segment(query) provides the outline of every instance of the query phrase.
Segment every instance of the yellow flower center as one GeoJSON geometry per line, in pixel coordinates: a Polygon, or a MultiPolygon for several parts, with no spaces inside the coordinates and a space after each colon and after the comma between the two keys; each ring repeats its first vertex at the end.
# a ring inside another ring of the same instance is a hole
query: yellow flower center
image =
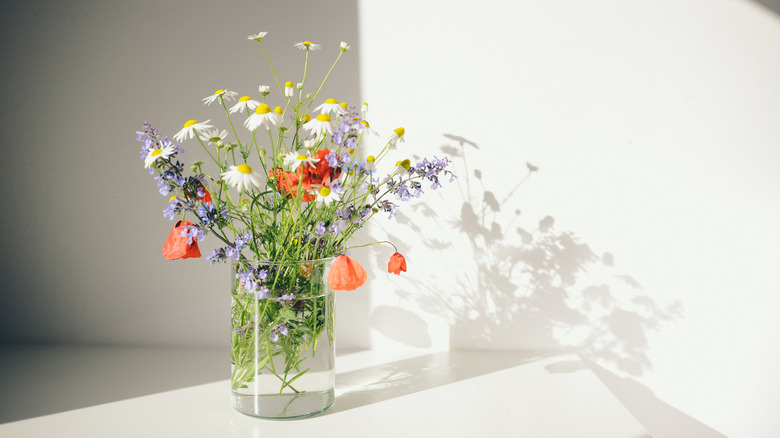
{"type": "Polygon", "coordinates": [[[368,156],[366,159],[367,162],[371,163],[375,162],[375,157],[373,156],[368,156]]]}
{"type": "Polygon", "coordinates": [[[394,130],[394,131],[397,135],[399,139],[400,138],[405,134],[405,130],[403,127],[399,127],[394,130]]]}
{"type": "Polygon", "coordinates": [[[311,119],[311,118],[310,114],[304,114],[301,118],[301,120],[305,123],[309,122],[311,119]]]}
{"type": "Polygon", "coordinates": [[[365,121],[361,121],[361,125],[362,123],[366,128],[370,128],[370,126],[368,122],[364,120],[365,121]]]}
{"type": "Polygon", "coordinates": [[[245,205],[250,203],[251,202],[247,199],[242,199],[240,202],[241,205],[245,205]]]}
{"type": "Polygon", "coordinates": [[[330,195],[331,191],[331,189],[323,186],[319,191],[319,193],[321,196],[326,197],[330,195]]]}
{"type": "Polygon", "coordinates": [[[237,167],[237,170],[241,173],[248,174],[252,173],[253,169],[248,165],[246,164],[242,164],[237,167]]]}
{"type": "Polygon", "coordinates": [[[162,150],[160,149],[154,149],[150,155],[154,157],[160,155],[162,152],[162,150]]]}
{"type": "Polygon", "coordinates": [[[308,157],[307,156],[303,154],[299,154],[297,157],[298,160],[306,160],[308,157]]]}
{"type": "Polygon", "coordinates": [[[189,120],[185,122],[183,127],[186,128],[187,128],[197,123],[197,121],[195,120],[189,120]]]}
{"type": "Polygon", "coordinates": [[[405,160],[396,162],[396,165],[401,167],[405,170],[408,170],[410,167],[410,161],[409,159],[405,159],[405,160]]]}
{"type": "Polygon", "coordinates": [[[177,199],[177,198],[176,196],[172,196],[169,200],[169,201],[173,201],[177,199]]]}
{"type": "Polygon", "coordinates": [[[303,44],[308,45],[314,44],[310,41],[304,41],[303,44]]]}
{"type": "Polygon", "coordinates": [[[336,99],[330,98],[325,101],[326,104],[338,104],[338,101],[336,99]]]}
{"type": "Polygon", "coordinates": [[[283,109],[279,106],[278,106],[274,108],[274,111],[279,114],[282,114],[283,113],[283,109]]]}
{"type": "Polygon", "coordinates": [[[342,107],[346,109],[348,106],[349,105],[345,102],[341,102],[340,105],[342,107]]]}
{"type": "Polygon", "coordinates": [[[222,89],[219,89],[214,92],[214,95],[217,95],[224,92],[226,91],[222,89]]]}
{"type": "Polygon", "coordinates": [[[289,81],[288,81],[285,83],[285,87],[290,88],[294,87],[293,86],[293,82],[289,81]]]}
{"type": "Polygon", "coordinates": [[[330,116],[327,114],[321,114],[317,116],[316,119],[321,122],[330,122],[331,120],[330,116]]]}
{"type": "Polygon", "coordinates": [[[258,107],[256,109],[256,113],[259,114],[266,114],[272,111],[269,105],[263,103],[263,104],[258,105],[258,107]]]}
{"type": "Polygon", "coordinates": [[[240,102],[245,102],[251,100],[251,97],[247,96],[243,96],[237,101],[240,102]]]}

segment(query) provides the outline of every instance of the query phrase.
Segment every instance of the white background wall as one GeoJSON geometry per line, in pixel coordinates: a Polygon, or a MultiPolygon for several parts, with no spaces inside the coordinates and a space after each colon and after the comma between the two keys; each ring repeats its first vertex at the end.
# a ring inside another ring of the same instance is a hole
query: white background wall
{"type": "MultiPolygon", "coordinates": [[[[384,272],[388,248],[354,251],[370,272],[370,282],[362,291],[339,296],[339,339],[342,346],[421,350],[443,348],[577,348],[656,436],[674,436],[686,427],[736,437],[775,436],[780,429],[776,419],[780,325],[773,316],[780,302],[777,170],[780,127],[780,20],[770,10],[744,0],[625,2],[415,2],[341,2],[327,7],[311,2],[77,2],[66,7],[46,2],[3,2],[1,17],[4,105],[0,107],[3,153],[0,170],[6,178],[0,208],[4,306],[0,306],[0,340],[7,342],[209,346],[226,344],[228,304],[221,293],[228,272],[199,261],[166,263],[158,253],[171,224],[160,215],[166,205],[140,163],[133,132],[147,119],[172,135],[186,118],[217,118],[199,103],[217,87],[251,91],[271,78],[249,33],[269,30],[269,47],[281,70],[297,74],[300,66],[290,43],[308,38],[333,49],[344,39],[354,46],[340,66],[330,88],[341,100],[370,102],[369,122],[384,135],[403,125],[408,137],[396,157],[450,156],[460,179],[403,208],[396,222],[380,219],[370,235],[396,242],[409,261],[409,272],[397,278],[384,272]],[[662,430],[671,411],[679,421],[662,430]]],[[[334,52],[324,52],[311,74],[325,73],[334,52]]]]}
{"type": "Polygon", "coordinates": [[[412,228],[389,224],[384,228],[401,242],[409,256],[410,272],[404,278],[372,285],[373,306],[383,342],[421,343],[473,348],[529,348],[557,343],[574,346],[606,370],[614,389],[643,388],[634,398],[674,408],[729,436],[773,436],[780,432],[778,379],[780,324],[775,315],[780,305],[780,205],[778,169],[780,162],[780,18],[769,10],[741,0],[602,2],[414,2],[360,2],[361,68],[365,99],[372,105],[369,120],[384,132],[403,124],[409,140],[398,156],[423,156],[451,152],[461,179],[406,219],[412,228]],[[392,326],[380,318],[389,308],[415,324],[392,326]],[[554,219],[554,228],[542,234],[537,226],[547,215],[554,219]],[[528,162],[540,169],[526,179],[528,162]],[[567,230],[579,239],[570,243],[567,230]],[[522,275],[524,265],[534,270],[522,275]]]}

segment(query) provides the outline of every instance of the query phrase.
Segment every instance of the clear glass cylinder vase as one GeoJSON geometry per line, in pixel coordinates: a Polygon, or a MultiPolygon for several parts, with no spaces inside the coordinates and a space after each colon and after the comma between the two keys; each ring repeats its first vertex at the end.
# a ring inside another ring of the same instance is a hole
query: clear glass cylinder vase
{"type": "Polygon", "coordinates": [[[332,259],[289,262],[234,262],[231,284],[232,305],[231,320],[231,382],[233,407],[242,413],[263,418],[286,419],[299,418],[314,415],[323,411],[333,404],[335,380],[334,309],[334,294],[327,281],[327,272],[332,263],[332,259]]]}

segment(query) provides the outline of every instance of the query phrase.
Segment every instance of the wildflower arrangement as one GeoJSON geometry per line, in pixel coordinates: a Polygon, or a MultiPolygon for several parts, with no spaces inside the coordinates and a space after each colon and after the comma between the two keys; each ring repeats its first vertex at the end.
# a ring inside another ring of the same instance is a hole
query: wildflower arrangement
{"type": "MultiPolygon", "coordinates": [[[[265,31],[248,37],[258,43],[269,64],[275,87],[260,84],[257,95],[244,95],[222,88],[202,100],[205,105],[225,114],[227,130],[213,127],[210,120],[187,120],[173,138],[162,135],[148,121],[136,135],[141,145],[140,157],[169,203],[162,215],[175,222],[161,252],[169,260],[201,257],[198,243],[211,234],[222,244],[204,257],[213,264],[228,262],[234,263],[233,300],[233,388],[244,388],[263,370],[282,382],[280,391],[297,391],[293,382],[307,371],[299,366],[304,351],[314,352],[320,335],[329,331],[330,309],[320,285],[326,280],[332,290],[354,290],[366,281],[366,273],[359,263],[348,255],[349,245],[352,235],[376,215],[394,217],[399,203],[422,196],[424,188],[437,189],[443,176],[454,178],[447,158],[429,158],[413,164],[407,158],[388,166],[383,162],[405,139],[405,128],[394,129],[381,148],[370,149],[364,140],[379,136],[366,119],[368,105],[353,106],[332,98],[322,100],[319,94],[338,61],[351,47],[342,41],[337,56],[325,78],[312,89],[307,74],[310,54],[322,48],[308,40],[295,44],[305,58],[303,75],[297,83],[281,81],[263,45],[265,31]],[[181,161],[182,143],[199,144],[212,160],[211,169],[199,160],[186,169],[181,161]],[[328,273],[316,270],[317,261],[334,258],[328,273]]],[[[394,250],[388,261],[388,271],[397,274],[407,270],[406,261],[391,242],[373,242],[390,244],[394,250]]]]}

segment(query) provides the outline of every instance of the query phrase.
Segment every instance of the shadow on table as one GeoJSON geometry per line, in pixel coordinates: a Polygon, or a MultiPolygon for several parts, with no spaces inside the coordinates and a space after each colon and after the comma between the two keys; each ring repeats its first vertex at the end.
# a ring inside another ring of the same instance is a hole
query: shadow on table
{"type": "Polygon", "coordinates": [[[336,386],[341,393],[337,395],[337,401],[331,410],[327,411],[324,416],[380,402],[502,370],[534,362],[561,353],[556,351],[518,351],[490,352],[490,360],[485,360],[485,352],[475,351],[444,351],[338,374],[336,380],[336,386]]]}

